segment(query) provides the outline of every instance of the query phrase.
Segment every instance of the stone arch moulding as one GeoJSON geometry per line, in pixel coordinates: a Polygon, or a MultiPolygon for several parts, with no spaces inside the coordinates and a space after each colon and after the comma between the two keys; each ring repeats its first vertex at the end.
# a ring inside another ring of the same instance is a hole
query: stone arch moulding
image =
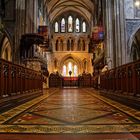
{"type": "Polygon", "coordinates": [[[7,50],[8,52],[8,61],[12,61],[13,57],[13,52],[12,47],[13,49],[12,45],[13,47],[12,40],[10,33],[5,29],[4,30],[2,35],[2,39],[0,43],[1,47],[0,48],[0,58],[6,59],[4,57],[5,54],[4,54],[7,50]]]}
{"type": "Polygon", "coordinates": [[[57,58],[54,58],[54,67],[55,71],[57,71],[58,63],[58,62],[57,58]]]}
{"type": "Polygon", "coordinates": [[[83,72],[88,72],[87,68],[88,64],[88,61],[85,57],[82,62],[83,72]]]}
{"type": "Polygon", "coordinates": [[[79,69],[79,73],[83,72],[82,71],[82,64],[81,60],[77,57],[76,57],[71,54],[65,56],[60,60],[59,65],[59,69],[58,67],[60,73],[61,71],[61,70],[65,61],[69,59],[73,59],[77,64],[79,69]]]}
{"type": "MultiPolygon", "coordinates": [[[[138,26],[137,26],[131,35],[128,40],[128,44],[127,42],[128,46],[128,53],[130,57],[131,49],[131,48],[135,34],[140,30],[140,25],[138,26]]],[[[131,61],[131,58],[130,59],[131,61]]]]}
{"type": "Polygon", "coordinates": [[[2,42],[1,54],[1,58],[7,60],[8,61],[12,61],[12,48],[9,40],[7,36],[5,36],[2,42]]]}

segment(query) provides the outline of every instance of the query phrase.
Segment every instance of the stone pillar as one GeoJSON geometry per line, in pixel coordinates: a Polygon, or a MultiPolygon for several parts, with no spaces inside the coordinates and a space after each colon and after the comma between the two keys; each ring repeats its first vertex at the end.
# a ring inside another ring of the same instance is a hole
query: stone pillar
{"type": "Polygon", "coordinates": [[[120,0],[120,23],[121,27],[120,25],[121,32],[120,30],[121,35],[120,39],[121,37],[121,42],[122,56],[122,64],[128,63],[127,62],[127,55],[126,57],[127,51],[126,53],[127,49],[126,42],[126,38],[125,29],[126,31],[125,24],[125,17],[124,4],[124,0],[120,0]]]}
{"type": "Polygon", "coordinates": [[[113,48],[116,46],[113,46],[113,41],[112,26],[112,15],[111,6],[111,2],[110,0],[106,0],[105,3],[104,7],[106,15],[105,16],[105,23],[106,37],[106,41],[105,45],[106,51],[106,61],[107,63],[109,68],[112,68],[114,65],[113,57],[114,53],[113,52],[113,48]]]}
{"type": "Polygon", "coordinates": [[[129,50],[131,50],[131,46],[128,42],[133,31],[134,31],[134,27],[136,27],[136,24],[134,23],[137,23],[132,20],[135,18],[135,11],[134,4],[134,0],[124,0],[124,4],[125,16],[125,31],[126,35],[125,35],[126,37],[125,44],[127,44],[126,47],[126,52],[125,50],[126,54],[126,63],[131,62],[131,56],[130,58],[131,54],[130,56],[131,51],[129,50]],[[132,26],[127,26],[129,25],[134,25],[132,26]],[[131,20],[132,22],[132,23],[130,22],[131,20]]]}
{"type": "Polygon", "coordinates": [[[115,12],[114,10],[115,18],[115,31],[116,35],[115,39],[116,45],[116,65],[119,66],[126,63],[126,52],[125,37],[125,29],[124,14],[124,0],[115,0],[114,2],[115,12]]]}
{"type": "Polygon", "coordinates": [[[116,0],[110,1],[112,0],[106,0],[105,7],[104,9],[106,10],[105,13],[106,14],[105,16],[106,34],[106,60],[109,67],[110,68],[114,67],[119,66],[126,63],[126,51],[125,34],[125,24],[124,7],[124,0],[116,0]]]}
{"type": "Polygon", "coordinates": [[[121,56],[121,51],[120,36],[120,13],[119,8],[120,4],[119,6],[119,1],[118,0],[114,0],[114,8],[115,22],[115,34],[116,32],[115,37],[116,51],[116,66],[117,66],[121,65],[121,61],[122,59],[121,58],[122,54],[121,56]]]}
{"type": "Polygon", "coordinates": [[[38,28],[38,5],[37,7],[38,3],[38,0],[34,0],[34,32],[37,32],[38,28]]]}
{"type": "Polygon", "coordinates": [[[66,38],[64,38],[63,43],[63,51],[67,51],[67,42],[66,38]]]}

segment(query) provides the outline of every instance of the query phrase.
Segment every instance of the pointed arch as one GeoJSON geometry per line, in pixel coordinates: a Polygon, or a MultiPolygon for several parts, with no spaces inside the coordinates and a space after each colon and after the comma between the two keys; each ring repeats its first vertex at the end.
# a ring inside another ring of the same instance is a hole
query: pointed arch
{"type": "Polygon", "coordinates": [[[78,43],[78,51],[81,51],[83,46],[82,38],[79,38],[78,43]]]}
{"type": "MultiPolygon", "coordinates": [[[[61,59],[59,66],[59,69],[62,69],[63,66],[65,61],[69,59],[74,60],[76,65],[77,65],[78,69],[78,73],[81,73],[82,71],[81,72],[82,64],[80,60],[81,59],[70,54],[65,56],[61,59]]],[[[68,71],[68,70],[67,69],[67,71],[68,71]]]]}
{"type": "Polygon", "coordinates": [[[67,42],[67,51],[70,51],[70,39],[68,39],[67,42]]]}
{"type": "Polygon", "coordinates": [[[74,51],[74,40],[72,38],[71,43],[71,51],[74,51]]]}
{"type": "Polygon", "coordinates": [[[82,43],[82,50],[85,51],[85,40],[83,38],[82,43]]]}
{"type": "Polygon", "coordinates": [[[12,61],[12,50],[10,42],[8,38],[9,37],[5,37],[3,41],[1,52],[1,58],[2,58],[8,61],[12,61]]]}
{"type": "Polygon", "coordinates": [[[58,51],[58,40],[57,38],[55,46],[55,50],[58,51]]]}
{"type": "Polygon", "coordinates": [[[60,43],[60,51],[63,51],[64,47],[63,49],[63,40],[61,38],[60,43]]]}

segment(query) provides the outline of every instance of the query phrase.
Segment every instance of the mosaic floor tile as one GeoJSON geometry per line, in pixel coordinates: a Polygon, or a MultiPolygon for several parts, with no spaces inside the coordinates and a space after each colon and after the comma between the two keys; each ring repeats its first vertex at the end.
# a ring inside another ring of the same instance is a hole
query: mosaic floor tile
{"type": "Polygon", "coordinates": [[[131,132],[140,133],[140,121],[139,116],[140,112],[111,100],[105,98],[101,96],[93,90],[89,89],[52,89],[47,91],[44,95],[28,102],[0,115],[0,132],[3,133],[44,133],[44,134],[49,133],[124,133],[131,132]]]}

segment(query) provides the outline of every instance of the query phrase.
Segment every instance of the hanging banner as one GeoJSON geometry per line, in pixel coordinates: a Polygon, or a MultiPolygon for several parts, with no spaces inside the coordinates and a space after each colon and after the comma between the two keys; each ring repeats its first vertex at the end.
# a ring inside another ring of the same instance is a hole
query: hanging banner
{"type": "Polygon", "coordinates": [[[98,26],[94,26],[96,27],[93,27],[92,34],[92,39],[95,41],[99,41],[104,39],[104,32],[103,27],[98,26]]]}
{"type": "Polygon", "coordinates": [[[39,26],[38,28],[38,32],[39,34],[44,36],[48,36],[48,26],[39,26]]]}

